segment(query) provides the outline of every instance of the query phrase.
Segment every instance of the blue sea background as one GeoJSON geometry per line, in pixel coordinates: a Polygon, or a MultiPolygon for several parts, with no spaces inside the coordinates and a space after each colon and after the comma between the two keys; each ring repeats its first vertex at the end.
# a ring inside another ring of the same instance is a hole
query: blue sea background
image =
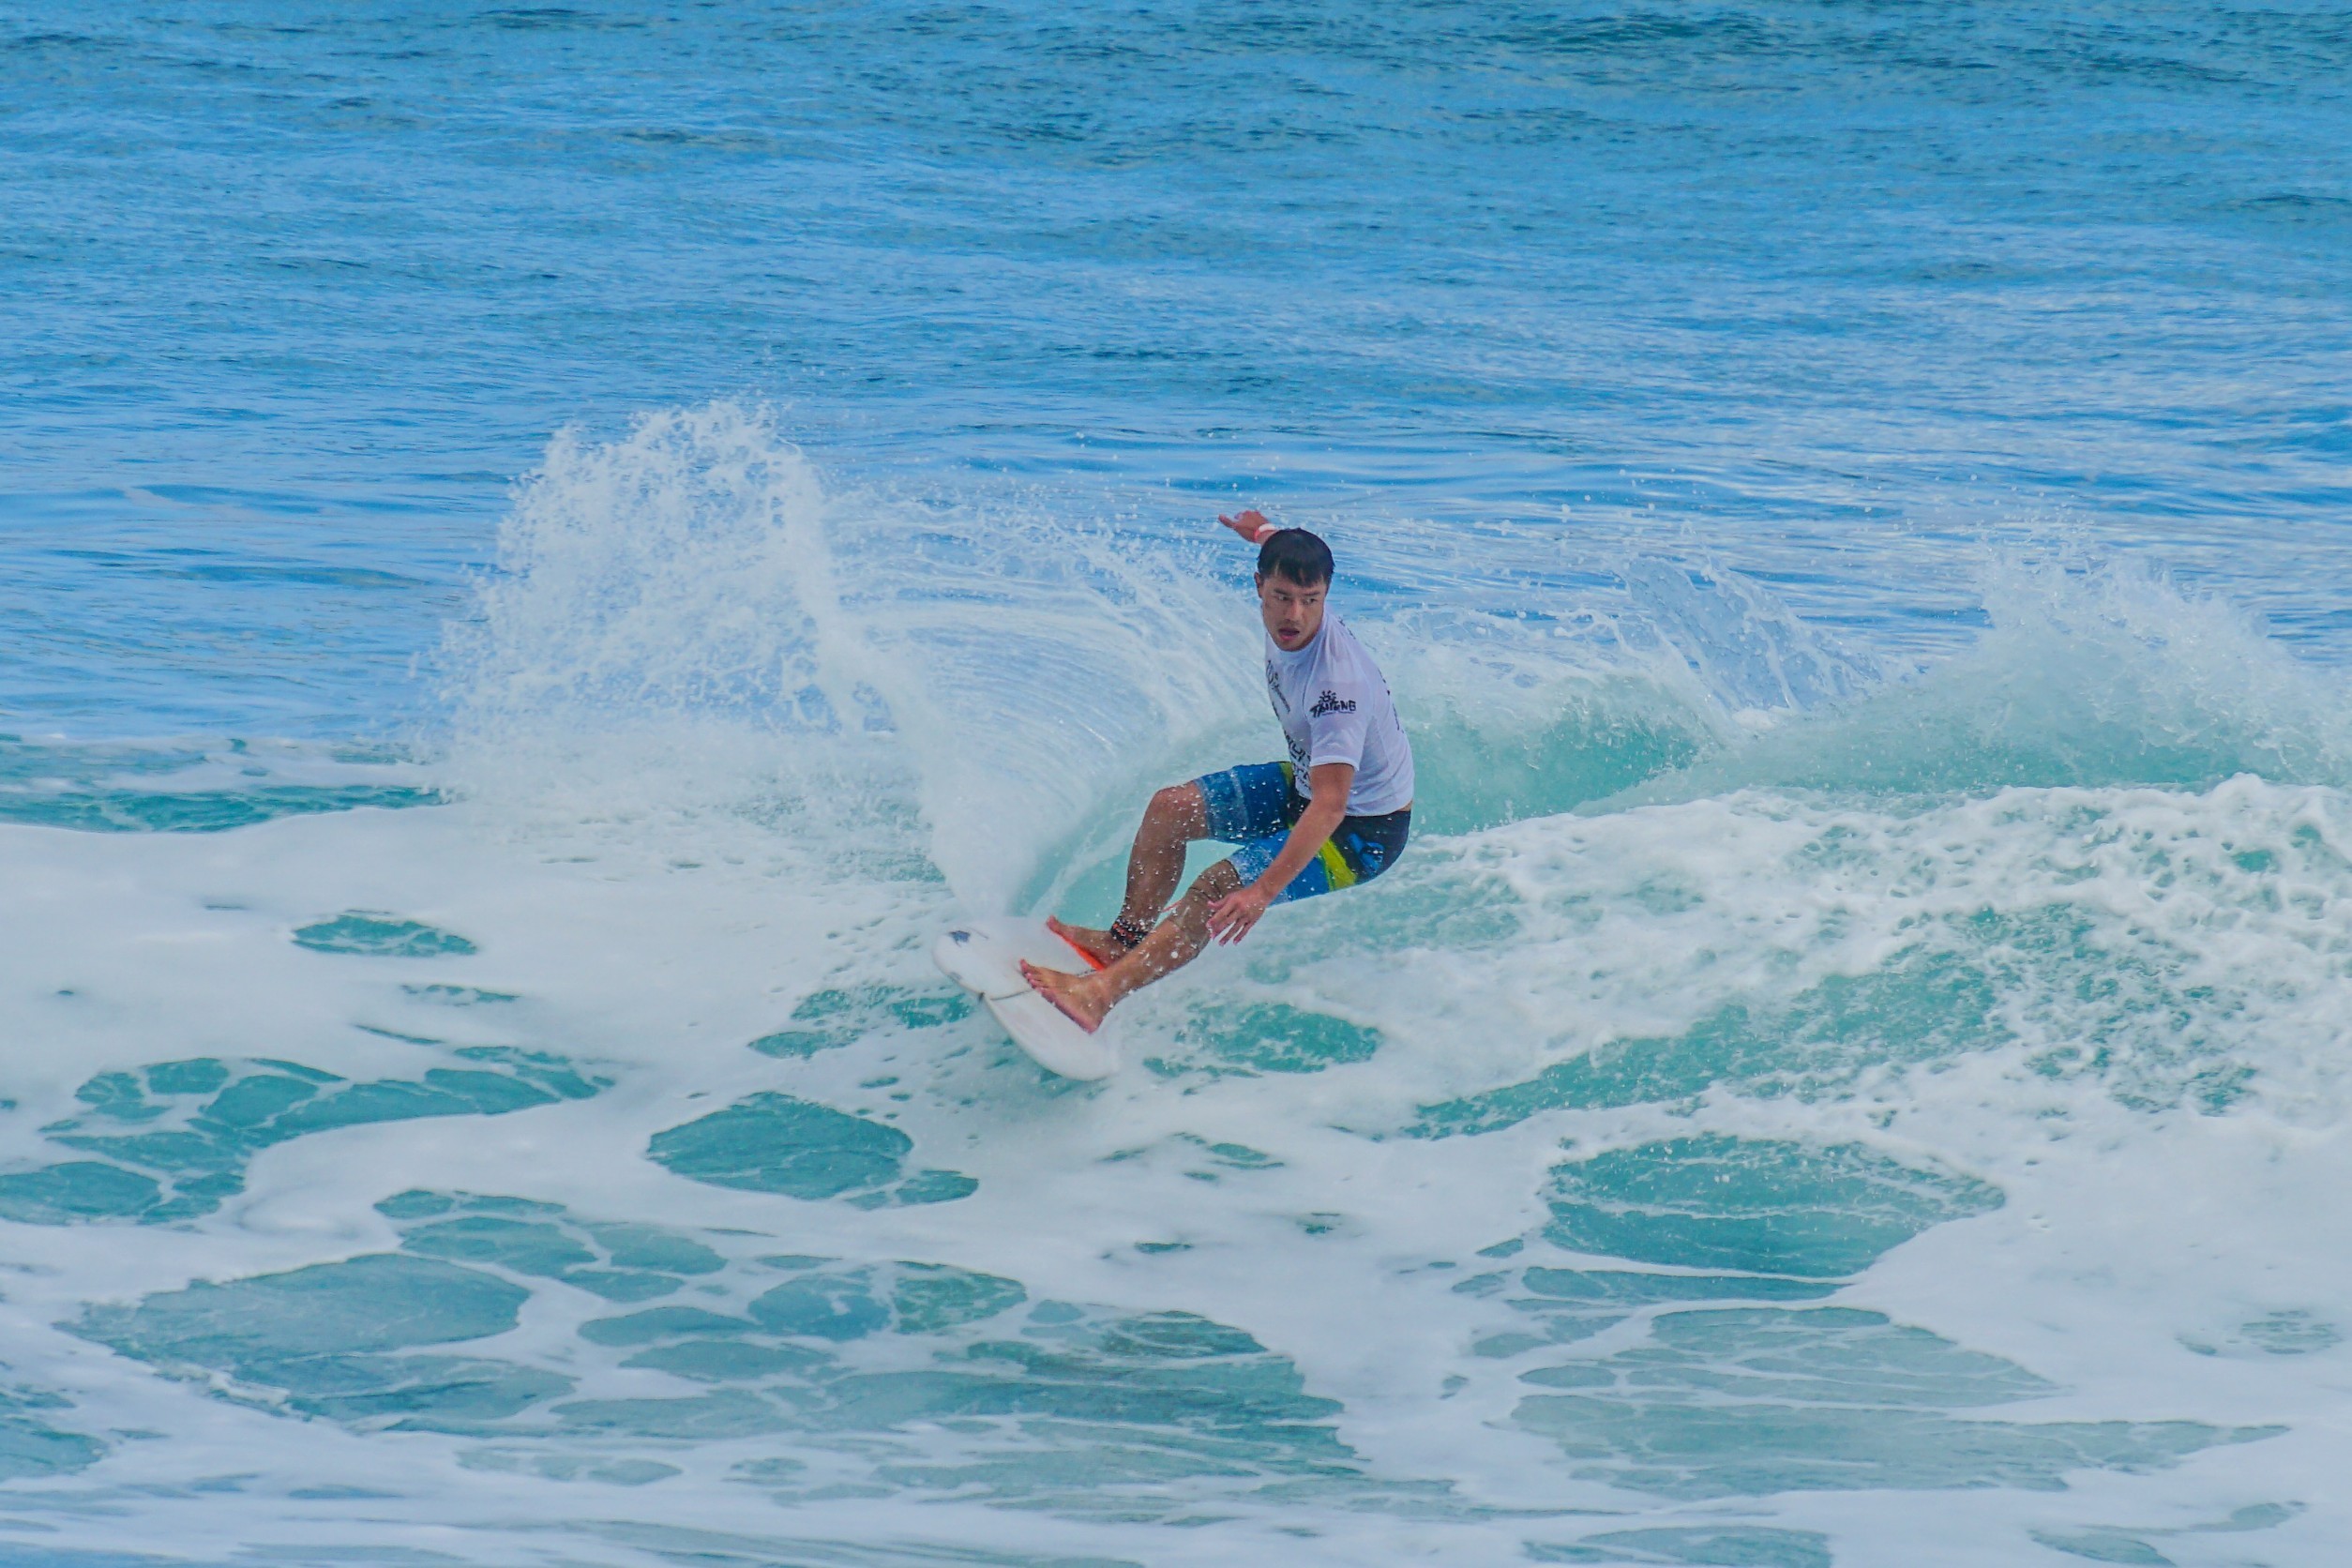
{"type": "Polygon", "coordinates": [[[909,5],[24,4],[0,23],[0,855],[12,867],[1,1259],[40,1284],[9,1288],[0,1560],[1026,1562],[2327,1563],[2342,1553],[2343,1239],[2334,1048],[2351,1014],[2352,13],[2325,4],[909,5]],[[1138,1008],[1114,1091],[1044,1081],[927,971],[920,938],[957,912],[1109,909],[1123,838],[1151,785],[1268,750],[1241,552],[1214,518],[1245,504],[1325,531],[1341,557],[1339,599],[1397,686],[1423,760],[1421,867],[1138,1008]]]}

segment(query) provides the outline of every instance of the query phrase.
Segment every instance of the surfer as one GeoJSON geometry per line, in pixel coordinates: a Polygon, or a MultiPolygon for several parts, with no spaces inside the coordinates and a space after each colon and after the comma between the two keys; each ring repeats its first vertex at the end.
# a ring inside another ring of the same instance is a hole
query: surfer
{"type": "Polygon", "coordinates": [[[1386,682],[1369,656],[1325,602],[1335,568],[1327,544],[1306,529],[1278,528],[1255,508],[1218,520],[1259,547],[1255,580],[1264,634],[1264,673],[1271,701],[1288,744],[1289,761],[1244,765],[1158,790],[1147,808],[1131,850],[1122,911],[1108,929],[1094,930],[1048,918],[1048,927],[1102,967],[1084,975],[1020,965],[1032,987],[1090,1033],[1125,996],[1193,960],[1211,942],[1239,942],[1273,905],[1360,885],[1391,867],[1407,843],[1413,793],[1413,761],[1386,682]],[[1202,838],[1239,845],[1233,854],[1204,870],[1169,912],[1190,843],[1202,838]]]}

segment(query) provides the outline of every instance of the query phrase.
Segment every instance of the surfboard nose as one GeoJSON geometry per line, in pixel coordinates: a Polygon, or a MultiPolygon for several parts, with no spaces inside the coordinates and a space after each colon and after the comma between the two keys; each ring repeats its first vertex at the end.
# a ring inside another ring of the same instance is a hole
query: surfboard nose
{"type": "Polygon", "coordinates": [[[976,920],[972,926],[943,930],[933,944],[931,957],[942,972],[977,996],[1019,1048],[1041,1065],[1065,1078],[1093,1079],[1109,1076],[1117,1067],[1117,1055],[1098,1033],[1091,1034],[1032,988],[1027,972],[1033,968],[1069,968],[1077,961],[1094,961],[1034,919],[976,920]]]}

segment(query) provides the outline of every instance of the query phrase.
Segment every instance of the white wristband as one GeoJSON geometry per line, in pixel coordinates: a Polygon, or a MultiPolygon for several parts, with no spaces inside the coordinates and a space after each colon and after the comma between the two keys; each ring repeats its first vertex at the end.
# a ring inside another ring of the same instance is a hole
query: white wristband
{"type": "Polygon", "coordinates": [[[1274,534],[1280,531],[1279,526],[1270,521],[1255,531],[1252,535],[1252,542],[1262,544],[1274,534]]]}

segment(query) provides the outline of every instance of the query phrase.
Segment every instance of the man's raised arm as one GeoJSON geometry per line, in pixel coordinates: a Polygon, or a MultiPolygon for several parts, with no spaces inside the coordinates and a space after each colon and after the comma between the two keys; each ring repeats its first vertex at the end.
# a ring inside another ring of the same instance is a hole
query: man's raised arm
{"type": "Polygon", "coordinates": [[[1254,544],[1262,544],[1266,538],[1280,529],[1260,512],[1253,508],[1244,510],[1233,516],[1220,516],[1218,520],[1254,544]]]}

